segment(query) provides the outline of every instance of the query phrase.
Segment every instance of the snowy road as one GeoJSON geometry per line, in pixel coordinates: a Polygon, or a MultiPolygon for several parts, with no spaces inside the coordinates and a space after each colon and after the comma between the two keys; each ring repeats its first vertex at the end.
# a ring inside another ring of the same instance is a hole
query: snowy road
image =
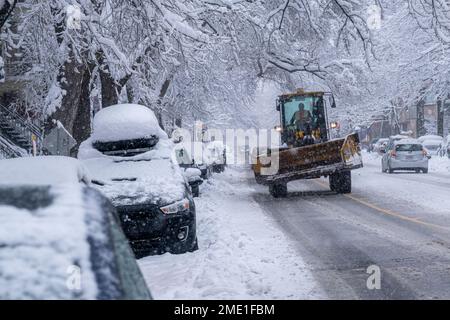
{"type": "Polygon", "coordinates": [[[353,179],[354,186],[352,195],[338,195],[329,191],[327,181],[323,180],[295,182],[289,185],[290,193],[288,199],[274,200],[267,196],[266,191],[262,189],[254,195],[255,200],[277,221],[279,225],[297,244],[297,248],[309,266],[315,278],[321,285],[330,298],[394,299],[411,298],[431,299],[436,298],[450,298],[450,173],[439,163],[441,172],[422,175],[403,173],[390,175],[381,173],[379,159],[366,156],[366,168],[354,172],[353,179]],[[381,268],[381,290],[368,290],[366,284],[368,276],[366,272],[369,265],[375,265],[381,268]]]}
{"type": "Polygon", "coordinates": [[[273,199],[266,188],[255,184],[251,171],[242,169],[228,169],[224,174],[215,176],[204,188],[202,196],[197,201],[199,251],[191,254],[175,256],[169,254],[141,259],[139,263],[156,299],[307,299],[322,298],[355,299],[450,298],[450,160],[434,158],[428,175],[403,173],[389,175],[380,172],[380,158],[365,154],[365,168],[353,172],[353,193],[349,195],[338,195],[329,191],[327,179],[294,182],[289,185],[289,196],[285,199],[273,199]],[[368,278],[367,267],[375,265],[381,269],[381,290],[368,290],[366,284],[368,278]]]}

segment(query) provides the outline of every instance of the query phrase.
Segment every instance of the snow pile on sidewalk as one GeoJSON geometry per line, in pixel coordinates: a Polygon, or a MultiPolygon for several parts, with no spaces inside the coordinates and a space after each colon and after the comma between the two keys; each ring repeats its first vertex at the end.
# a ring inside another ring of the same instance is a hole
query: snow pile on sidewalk
{"type": "Polygon", "coordinates": [[[430,172],[435,172],[440,173],[438,172],[449,173],[450,171],[450,160],[448,157],[444,157],[434,156],[430,159],[429,164],[429,168],[430,172]]]}
{"type": "Polygon", "coordinates": [[[154,256],[141,259],[139,263],[153,295],[156,299],[308,299],[324,297],[301,258],[288,240],[252,198],[254,190],[248,183],[247,172],[235,169],[228,169],[223,175],[217,175],[203,186],[201,197],[196,200],[197,208],[197,231],[200,249],[196,252],[180,255],[166,254],[162,256],[154,256]]]}

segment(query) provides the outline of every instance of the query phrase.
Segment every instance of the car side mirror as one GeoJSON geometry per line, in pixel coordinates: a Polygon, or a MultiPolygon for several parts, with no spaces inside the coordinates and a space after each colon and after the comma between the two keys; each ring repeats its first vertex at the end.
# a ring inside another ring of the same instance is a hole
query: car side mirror
{"type": "Polygon", "coordinates": [[[336,102],[334,96],[335,95],[332,95],[331,99],[331,101],[332,99],[331,108],[335,109],[333,108],[336,108],[336,102]]]}
{"type": "Polygon", "coordinates": [[[277,100],[276,103],[276,110],[279,111],[281,110],[281,104],[279,100],[277,100]]]}

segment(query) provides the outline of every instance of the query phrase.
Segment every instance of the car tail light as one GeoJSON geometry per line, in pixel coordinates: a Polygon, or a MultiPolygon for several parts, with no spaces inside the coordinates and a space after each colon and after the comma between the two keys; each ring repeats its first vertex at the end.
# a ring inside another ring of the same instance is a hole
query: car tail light
{"type": "Polygon", "coordinates": [[[427,151],[423,149],[422,152],[423,156],[427,156],[427,151]]]}
{"type": "Polygon", "coordinates": [[[392,150],[390,153],[391,156],[395,158],[397,155],[395,150],[392,150]]]}

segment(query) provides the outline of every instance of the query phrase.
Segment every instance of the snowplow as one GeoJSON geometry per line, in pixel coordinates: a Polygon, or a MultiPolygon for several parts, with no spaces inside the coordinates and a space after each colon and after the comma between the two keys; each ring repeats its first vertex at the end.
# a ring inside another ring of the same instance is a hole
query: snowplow
{"type": "Polygon", "coordinates": [[[357,133],[351,134],[341,138],[331,139],[332,125],[328,123],[327,104],[332,108],[336,107],[334,96],[330,93],[322,92],[308,92],[301,89],[293,93],[282,95],[277,99],[276,109],[280,114],[280,125],[275,128],[281,135],[280,147],[262,150],[254,149],[252,166],[257,183],[268,186],[271,195],[275,197],[287,197],[287,182],[303,179],[314,179],[322,177],[329,177],[330,189],[338,193],[351,193],[351,170],[363,167],[359,137],[357,133]]]}

